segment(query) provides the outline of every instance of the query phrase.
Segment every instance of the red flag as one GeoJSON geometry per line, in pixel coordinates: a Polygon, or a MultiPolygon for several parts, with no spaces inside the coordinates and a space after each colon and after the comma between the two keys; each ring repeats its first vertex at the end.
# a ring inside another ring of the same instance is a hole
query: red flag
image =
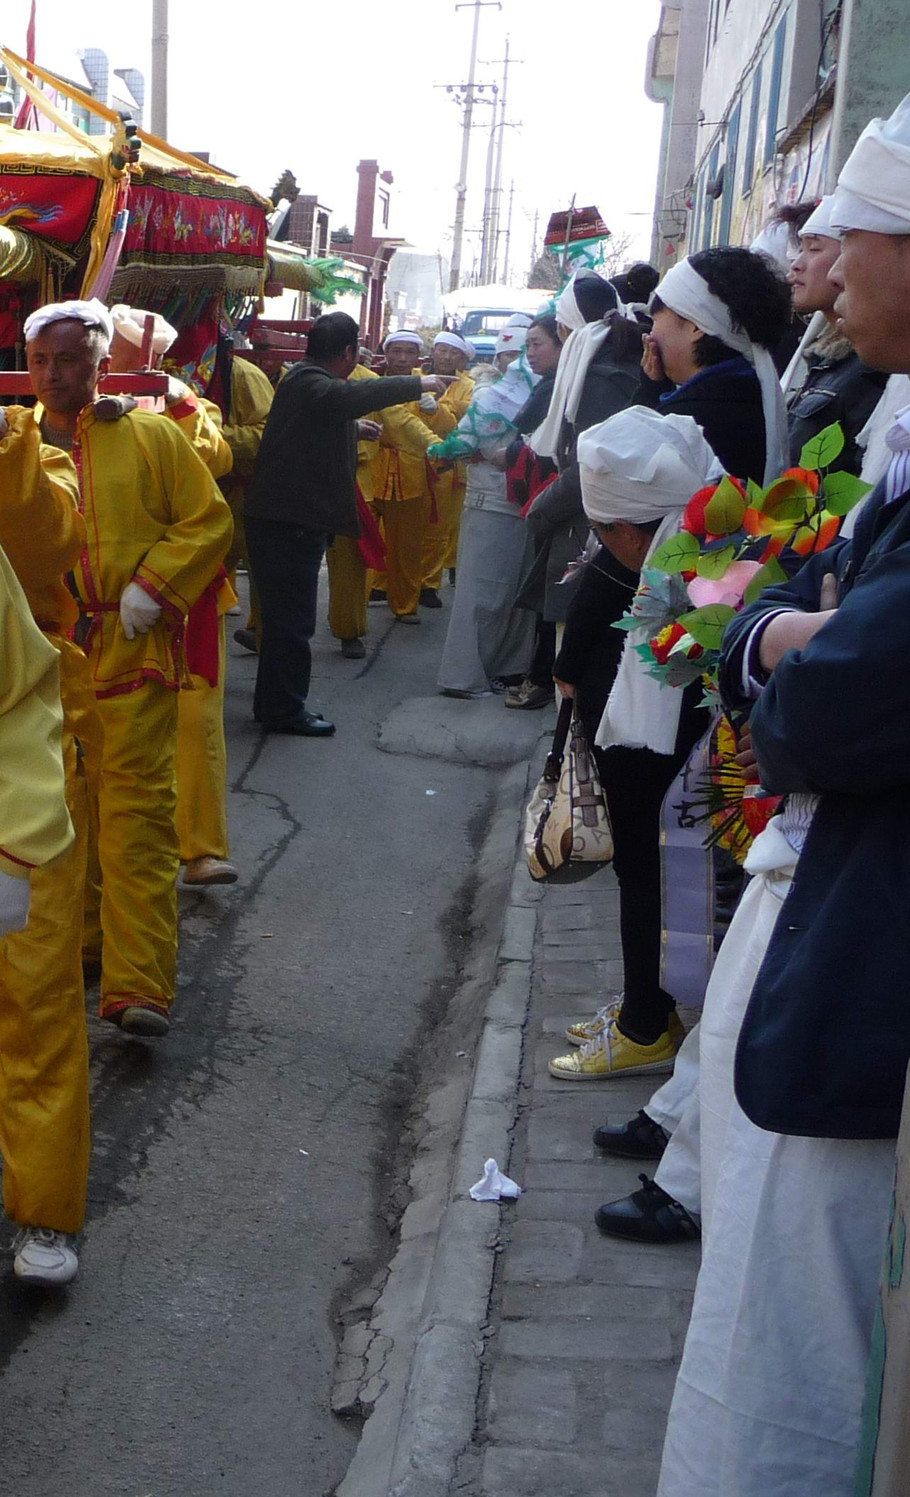
{"type": "MultiPolygon", "coordinates": [[[[26,94],[15,122],[15,128],[38,130],[38,115],[34,104],[26,94]]],[[[36,0],[31,0],[31,5],[26,37],[26,57],[29,62],[34,62],[36,58],[36,0]]]]}

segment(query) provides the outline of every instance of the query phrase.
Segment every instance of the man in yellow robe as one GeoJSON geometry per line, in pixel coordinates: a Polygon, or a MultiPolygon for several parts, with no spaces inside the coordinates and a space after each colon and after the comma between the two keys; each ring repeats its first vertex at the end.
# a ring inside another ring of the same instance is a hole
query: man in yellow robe
{"type": "Polygon", "coordinates": [[[0,625],[3,643],[0,689],[0,886],[0,958],[0,1149],[4,1162],[4,1207],[19,1229],[14,1245],[16,1277],[33,1284],[62,1285],[74,1278],[79,1263],[72,1238],[84,1222],[90,1150],[88,1051],[81,958],[81,924],[87,838],[87,775],[98,773],[100,734],[83,653],[65,637],[79,615],[62,575],[78,562],[86,533],[77,509],[78,484],[71,460],[43,443],[34,411],[11,407],[0,411],[0,625]],[[5,890],[12,886],[26,902],[28,921],[6,921],[5,890]]]}
{"type": "Polygon", "coordinates": [[[204,464],[170,421],[139,410],[113,422],[99,422],[92,406],[100,375],[107,371],[112,325],[106,309],[97,302],[72,302],[43,307],[25,322],[27,361],[46,441],[71,449],[80,481],[80,503],[86,526],[86,543],[73,577],[81,615],[79,633],[104,730],[98,810],[98,848],[102,879],[101,929],[103,936],[100,1016],[132,1034],[159,1036],[167,1033],[176,980],[178,840],[175,828],[175,769],[178,692],[184,672],[184,633],[187,614],[217,573],[231,539],[230,511],[204,464]]]}
{"type": "MultiPolygon", "coordinates": [[[[427,409],[437,411],[436,397],[425,393],[420,400],[386,410],[376,471],[374,501],[383,529],[387,553],[385,577],[373,579],[375,590],[386,593],[390,609],[402,623],[415,624],[420,622],[417,610],[422,585],[425,533],[431,522],[432,502],[425,451],[439,438],[427,423],[427,409]]],[[[417,333],[404,331],[388,334],[383,346],[388,376],[422,374],[417,364],[423,346],[417,333]]]]}
{"type": "MultiPolygon", "coordinates": [[[[237,600],[223,567],[188,614],[186,642],[188,670],[192,689],[179,692],[177,751],[177,825],[184,884],[193,887],[233,884],[239,876],[230,856],[226,809],[227,787],[227,758],[224,728],[224,697],[226,654],[224,616],[237,600]]],[[[233,460],[218,406],[198,396],[179,380],[171,379],[165,414],[177,425],[217,481],[232,472],[233,460]]],[[[110,310],[115,333],[111,345],[111,372],[133,372],[142,366],[146,318],[153,318],[150,362],[157,365],[178,336],[177,331],[162,316],[119,303],[110,310]]]]}
{"type": "MultiPolygon", "coordinates": [[[[423,557],[423,570],[420,605],[429,608],[441,608],[439,593],[444,571],[455,567],[461,514],[465,499],[466,472],[464,463],[444,464],[428,459],[431,488],[438,522],[426,526],[423,557]]],[[[457,333],[443,331],[436,336],[432,351],[433,373],[456,377],[439,401],[436,413],[427,413],[424,418],[438,437],[444,437],[454,430],[466,412],[474,392],[474,381],[466,369],[473,351],[470,344],[457,333]]]]}

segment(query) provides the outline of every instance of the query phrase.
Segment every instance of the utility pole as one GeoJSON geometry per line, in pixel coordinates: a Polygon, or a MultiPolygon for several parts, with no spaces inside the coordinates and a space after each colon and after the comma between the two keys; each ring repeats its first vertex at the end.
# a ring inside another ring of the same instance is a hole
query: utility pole
{"type": "Polygon", "coordinates": [[[482,229],[480,284],[488,284],[492,279],[490,272],[493,261],[493,250],[492,246],[494,158],[497,124],[496,87],[494,84],[493,117],[487,148],[482,229]]]}
{"type": "Polygon", "coordinates": [[[539,210],[535,208],[533,227],[532,243],[531,262],[531,272],[532,274],[537,264],[538,254],[537,244],[538,240],[539,216],[539,210]]]}
{"type": "Polygon", "coordinates": [[[167,136],[168,12],[168,0],[153,0],[152,21],[152,71],[151,132],[164,140],[167,136]]]}
{"type": "Polygon", "coordinates": [[[456,10],[472,8],[474,12],[473,31],[464,109],[461,159],[458,182],[456,188],[456,207],[453,231],[450,290],[458,289],[461,271],[461,263],[467,189],[467,180],[474,97],[474,84],[481,9],[490,6],[501,9],[500,0],[470,0],[470,3],[456,4],[456,10]]]}
{"type": "MultiPolygon", "coordinates": [[[[512,222],[515,187],[514,179],[511,180],[509,195],[509,204],[505,242],[505,247],[503,277],[503,283],[508,285],[512,222]]],[[[535,240],[536,238],[536,226],[535,228],[535,240]]]]}
{"type": "Polygon", "coordinates": [[[491,209],[491,227],[490,231],[491,249],[490,279],[495,282],[497,277],[499,227],[501,208],[503,152],[505,131],[509,64],[509,37],[505,44],[504,69],[500,105],[499,137],[491,209]]]}

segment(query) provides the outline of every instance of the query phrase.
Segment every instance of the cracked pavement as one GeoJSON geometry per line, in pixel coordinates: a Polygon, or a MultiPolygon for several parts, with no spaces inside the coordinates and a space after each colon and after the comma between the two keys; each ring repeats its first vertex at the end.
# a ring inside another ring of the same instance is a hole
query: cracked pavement
{"type": "Polygon", "coordinates": [[[419,1037],[436,1022],[458,976],[459,923],[487,810],[501,771],[376,747],[381,724],[412,697],[431,701],[449,608],[412,629],[395,625],[387,610],[370,609],[369,659],[353,669],[320,622],[311,703],[339,725],[334,740],[261,739],[249,716],[255,661],[231,646],[227,708],[231,786],[229,810],[239,885],[207,894],[181,894],[182,936],[178,1001],[171,1035],[160,1046],[123,1037],[92,1017],[98,990],[89,990],[95,1147],[81,1274],[70,1294],[56,1298],[20,1289],[7,1271],[0,1282],[0,1411],[6,1484],[21,1497],[190,1497],[323,1497],[341,1480],[357,1442],[358,1426],[330,1414],[331,1375],[338,1345],[334,1310],[388,1260],[392,1243],[382,1214],[398,1180],[395,1144],[419,1077],[419,1037]]]}

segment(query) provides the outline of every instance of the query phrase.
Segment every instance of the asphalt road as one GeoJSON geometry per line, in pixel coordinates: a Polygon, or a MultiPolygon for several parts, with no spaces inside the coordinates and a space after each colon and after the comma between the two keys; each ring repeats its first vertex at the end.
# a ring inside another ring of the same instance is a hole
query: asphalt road
{"type": "Polygon", "coordinates": [[[227,707],[232,779],[230,814],[240,885],[206,895],[182,895],[180,990],[172,1032],[162,1044],[130,1040],[92,1018],[95,1152],[80,1277],[68,1293],[54,1298],[18,1289],[9,1271],[0,1280],[0,1428],[4,1491],[23,1497],[322,1497],[342,1478],[358,1434],[328,1411],[337,1304],[389,1255],[384,1215],[401,1112],[413,1095],[422,1027],[432,1024],[457,971],[472,864],[498,779],[493,770],[378,751],[377,731],[390,711],[408,698],[432,695],[448,612],[424,614],[420,629],[395,624],[386,610],[372,609],[369,659],[346,663],[321,624],[311,702],[336,720],[339,733],[330,741],[261,738],[248,715],[256,661],[232,648],[227,707]]]}

